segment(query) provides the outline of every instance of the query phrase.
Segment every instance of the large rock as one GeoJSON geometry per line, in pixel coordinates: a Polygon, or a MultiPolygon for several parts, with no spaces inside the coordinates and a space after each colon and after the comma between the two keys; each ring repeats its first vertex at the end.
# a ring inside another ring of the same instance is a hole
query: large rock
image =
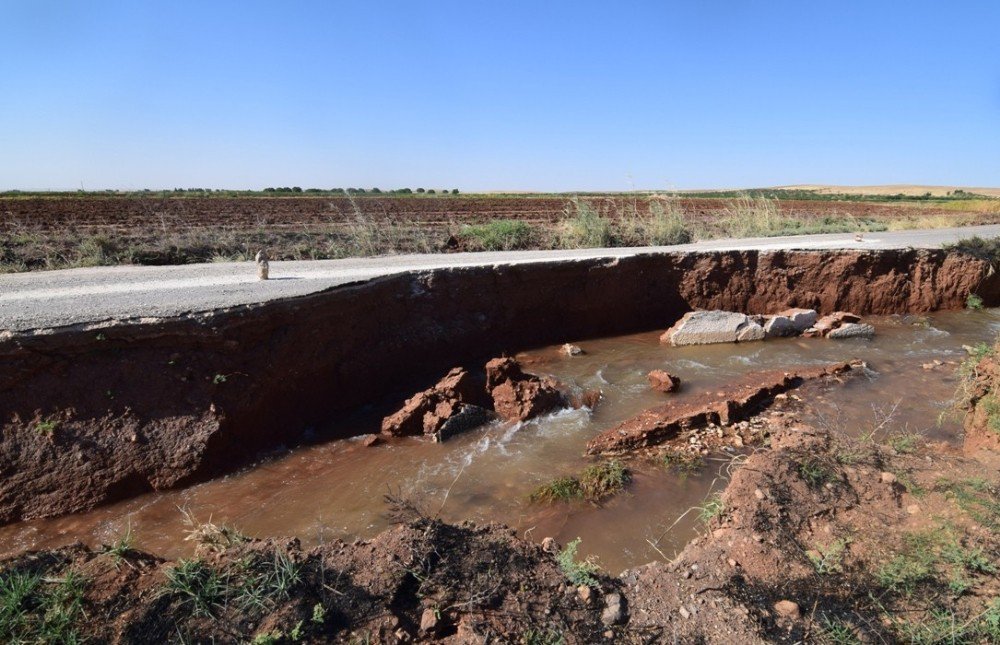
{"type": "Polygon", "coordinates": [[[790,308],[768,318],[764,325],[764,329],[768,337],[794,336],[804,332],[815,324],[817,320],[817,311],[810,309],[790,308]]]}
{"type": "Polygon", "coordinates": [[[553,379],[524,373],[514,358],[504,357],[490,360],[486,366],[486,388],[492,397],[494,410],[502,419],[514,421],[523,421],[567,404],[567,400],[557,387],[558,383],[553,379]]]}
{"type": "Polygon", "coordinates": [[[480,382],[463,368],[454,368],[432,388],[419,393],[407,400],[399,411],[383,419],[381,430],[383,434],[395,436],[411,436],[426,435],[441,440],[458,432],[483,424],[493,416],[483,405],[489,403],[484,394],[480,382]]]}
{"type": "Polygon", "coordinates": [[[693,311],[686,314],[660,337],[661,342],[668,342],[675,346],[737,342],[753,340],[760,340],[764,338],[764,330],[758,323],[745,314],[723,311],[693,311]]]}

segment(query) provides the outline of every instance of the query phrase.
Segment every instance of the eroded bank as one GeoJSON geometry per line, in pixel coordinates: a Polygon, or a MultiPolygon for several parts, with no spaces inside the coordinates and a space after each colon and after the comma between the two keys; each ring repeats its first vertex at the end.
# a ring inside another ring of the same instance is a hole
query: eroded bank
{"type": "Polygon", "coordinates": [[[415,388],[426,387],[447,369],[529,346],[668,327],[687,310],[705,308],[764,313],[794,306],[872,314],[918,312],[961,307],[971,292],[993,305],[1000,300],[1000,282],[986,261],[940,251],[905,250],[874,252],[744,252],[646,255],[628,258],[433,271],[388,277],[290,300],[178,318],[8,336],[0,344],[0,418],[5,423],[0,451],[0,521],[64,514],[150,490],[179,486],[237,468],[262,450],[296,442],[313,427],[368,405],[394,407],[415,388]]]}

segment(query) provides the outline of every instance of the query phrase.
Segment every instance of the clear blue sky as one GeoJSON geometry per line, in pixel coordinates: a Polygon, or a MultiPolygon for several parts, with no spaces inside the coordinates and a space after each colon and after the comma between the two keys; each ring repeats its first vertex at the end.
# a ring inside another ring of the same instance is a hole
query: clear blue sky
{"type": "Polygon", "coordinates": [[[425,2],[0,0],[0,189],[211,187],[256,188],[272,185],[541,190],[609,190],[755,186],[799,183],[1000,185],[1000,2],[787,2],[699,0],[684,2],[425,2]]]}

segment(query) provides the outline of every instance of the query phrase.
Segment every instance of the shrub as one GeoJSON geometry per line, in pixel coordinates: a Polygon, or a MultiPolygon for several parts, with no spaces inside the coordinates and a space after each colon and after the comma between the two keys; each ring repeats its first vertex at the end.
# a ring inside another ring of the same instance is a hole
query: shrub
{"type": "Polygon", "coordinates": [[[762,195],[754,196],[744,193],[728,204],[725,209],[720,224],[725,234],[730,237],[745,237],[766,236],[778,234],[785,228],[784,223],[780,215],[777,201],[766,197],[762,195]]]}
{"type": "Polygon", "coordinates": [[[565,218],[561,224],[561,230],[559,236],[560,245],[564,248],[594,248],[611,246],[613,241],[611,221],[589,202],[574,197],[564,210],[565,218]]]}
{"type": "Polygon", "coordinates": [[[984,303],[983,299],[979,295],[970,293],[967,297],[966,302],[966,308],[973,310],[982,310],[984,307],[984,303]]]}
{"type": "Polygon", "coordinates": [[[582,561],[576,561],[577,551],[581,541],[579,537],[567,544],[556,557],[557,562],[569,581],[576,585],[597,586],[597,580],[595,576],[601,568],[589,557],[582,561]]]}
{"type": "Polygon", "coordinates": [[[532,227],[526,222],[514,220],[495,220],[482,224],[465,226],[460,235],[474,250],[497,251],[504,251],[528,248],[535,237],[535,233],[532,227]]]}

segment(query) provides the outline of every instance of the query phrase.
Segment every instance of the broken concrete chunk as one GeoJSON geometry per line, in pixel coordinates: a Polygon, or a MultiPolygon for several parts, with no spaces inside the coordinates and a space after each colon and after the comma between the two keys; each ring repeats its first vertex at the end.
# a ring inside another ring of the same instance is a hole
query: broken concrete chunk
{"type": "Polygon", "coordinates": [[[743,342],[764,340],[765,336],[765,332],[763,327],[755,321],[748,320],[747,324],[743,325],[737,332],[737,342],[743,342]]]}
{"type": "Polygon", "coordinates": [[[763,328],[745,314],[723,311],[693,311],[686,314],[661,336],[660,341],[676,346],[736,342],[743,340],[759,340],[764,338],[763,328]]]}
{"type": "Polygon", "coordinates": [[[566,356],[570,356],[571,357],[581,355],[585,353],[583,349],[576,345],[568,343],[562,345],[560,349],[560,353],[566,356]]]}
{"type": "Polygon", "coordinates": [[[832,339],[862,338],[872,338],[875,334],[875,330],[873,326],[869,324],[859,323],[846,323],[834,329],[825,334],[827,338],[832,339]]]}

